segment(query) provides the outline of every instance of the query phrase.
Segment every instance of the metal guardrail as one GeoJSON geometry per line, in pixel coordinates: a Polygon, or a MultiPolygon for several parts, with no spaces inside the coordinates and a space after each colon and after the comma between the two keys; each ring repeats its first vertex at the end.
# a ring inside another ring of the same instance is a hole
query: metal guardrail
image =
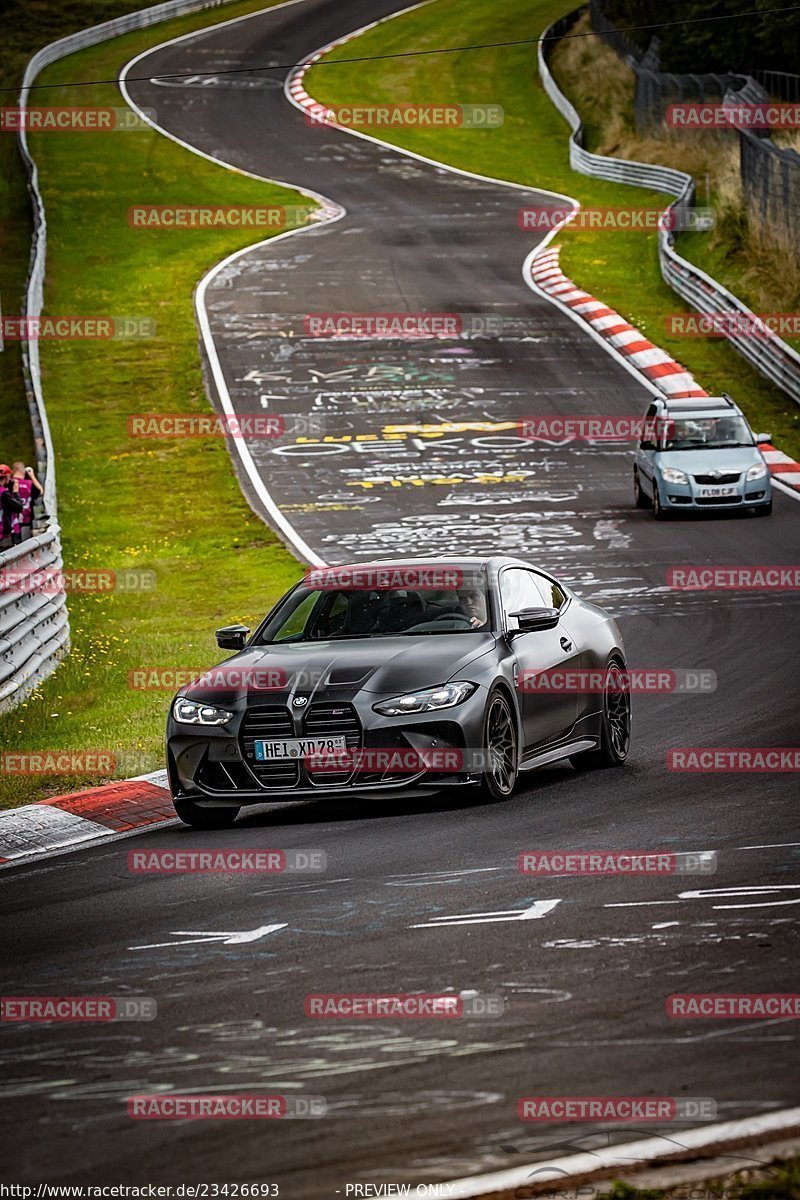
{"type": "MultiPolygon", "coordinates": [[[[55,456],[43,392],[38,340],[23,341],[22,352],[24,382],[33,432],[37,472],[44,485],[44,502],[48,516],[46,529],[20,545],[0,553],[0,712],[8,711],[20,703],[36,684],[53,672],[69,649],[69,623],[64,590],[34,591],[12,586],[35,572],[45,569],[58,578],[62,570],[60,530],[57,520],[55,456]]],[[[26,107],[37,76],[47,66],[75,52],[111,38],[190,12],[223,6],[232,0],[168,0],[148,8],[117,18],[49,43],[30,58],[25,68],[19,98],[19,107],[26,107]]],[[[19,147],[27,175],[33,213],[33,233],[23,315],[34,319],[43,311],[47,236],[47,223],[36,163],[29,149],[26,131],[21,128],[18,134],[19,147]]]]}
{"type": "Polygon", "coordinates": [[[48,580],[58,576],[62,566],[58,526],[53,519],[50,528],[3,553],[0,563],[0,713],[12,709],[44,678],[52,672],[69,649],[69,629],[65,594],[62,586],[50,584],[44,588],[31,577],[46,571],[48,580]]]}
{"type": "Polygon", "coordinates": [[[800,100],[800,75],[781,71],[754,69],[752,74],[759,84],[774,98],[785,101],[795,101],[800,100]]]}
{"type": "MultiPolygon", "coordinates": [[[[569,153],[571,168],[587,176],[663,192],[677,197],[664,211],[679,213],[693,204],[696,185],[691,175],[681,171],[656,165],[607,157],[589,152],[583,148],[583,125],[578,112],[558,87],[549,69],[547,55],[554,44],[577,20],[584,10],[573,11],[548,26],[538,42],[538,66],[544,89],[551,100],[570,125],[569,153]]],[[[757,324],[758,318],[745,304],[709,275],[679,255],[675,249],[675,234],[672,230],[659,229],[659,259],[662,276],[673,290],[703,315],[724,313],[741,319],[743,324],[757,324]]],[[[748,362],[800,404],[800,355],[770,330],[764,329],[763,336],[755,337],[728,331],[725,336],[748,362]]]]}

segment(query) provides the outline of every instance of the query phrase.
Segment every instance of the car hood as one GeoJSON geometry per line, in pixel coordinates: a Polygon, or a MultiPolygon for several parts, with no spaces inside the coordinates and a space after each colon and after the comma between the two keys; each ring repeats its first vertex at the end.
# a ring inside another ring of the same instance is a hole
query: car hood
{"type": "Polygon", "coordinates": [[[675,451],[665,451],[657,455],[658,466],[662,467],[667,466],[676,468],[692,474],[701,474],[716,470],[733,472],[737,471],[741,473],[756,463],[761,462],[763,457],[757,447],[736,447],[725,449],[706,449],[675,451]]]}
{"type": "Polygon", "coordinates": [[[462,676],[471,662],[492,650],[497,640],[492,633],[460,633],[319,642],[250,648],[206,672],[204,676],[180,690],[181,696],[222,706],[229,705],[246,698],[264,703],[279,702],[295,693],[349,699],[361,691],[387,696],[438,685],[462,676]]]}

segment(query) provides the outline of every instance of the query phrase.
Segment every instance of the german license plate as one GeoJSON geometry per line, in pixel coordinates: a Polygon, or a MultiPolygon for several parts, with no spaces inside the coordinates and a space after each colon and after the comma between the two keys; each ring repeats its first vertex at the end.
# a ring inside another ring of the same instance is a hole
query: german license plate
{"type": "Polygon", "coordinates": [[[254,744],[256,760],[264,762],[302,759],[311,756],[341,753],[346,750],[345,735],[339,736],[315,737],[300,739],[256,740],[254,744]]]}
{"type": "Polygon", "coordinates": [[[733,486],[707,486],[699,488],[699,495],[704,498],[725,497],[736,495],[738,490],[733,486]]]}

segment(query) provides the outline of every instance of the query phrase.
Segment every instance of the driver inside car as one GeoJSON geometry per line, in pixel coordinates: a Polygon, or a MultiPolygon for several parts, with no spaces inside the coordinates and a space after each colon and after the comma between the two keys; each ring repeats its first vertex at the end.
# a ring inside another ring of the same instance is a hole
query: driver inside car
{"type": "Polygon", "coordinates": [[[458,592],[461,610],[468,619],[471,628],[477,628],[485,625],[487,620],[487,609],[485,595],[479,589],[463,589],[458,592]]]}

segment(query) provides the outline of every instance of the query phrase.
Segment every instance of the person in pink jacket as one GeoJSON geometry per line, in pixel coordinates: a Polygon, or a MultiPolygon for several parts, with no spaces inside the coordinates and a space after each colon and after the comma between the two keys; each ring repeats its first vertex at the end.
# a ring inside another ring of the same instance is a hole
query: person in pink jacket
{"type": "Polygon", "coordinates": [[[13,462],[12,477],[18,481],[18,494],[23,503],[23,507],[19,519],[21,540],[27,540],[32,536],[33,510],[33,504],[43,496],[43,487],[36,477],[32,467],[28,467],[21,461],[13,462]]]}
{"type": "Polygon", "coordinates": [[[18,481],[12,477],[11,468],[4,464],[0,464],[0,549],[5,549],[12,545],[20,544],[21,539],[21,530],[20,519],[23,507],[23,503],[18,494],[18,481]]]}

